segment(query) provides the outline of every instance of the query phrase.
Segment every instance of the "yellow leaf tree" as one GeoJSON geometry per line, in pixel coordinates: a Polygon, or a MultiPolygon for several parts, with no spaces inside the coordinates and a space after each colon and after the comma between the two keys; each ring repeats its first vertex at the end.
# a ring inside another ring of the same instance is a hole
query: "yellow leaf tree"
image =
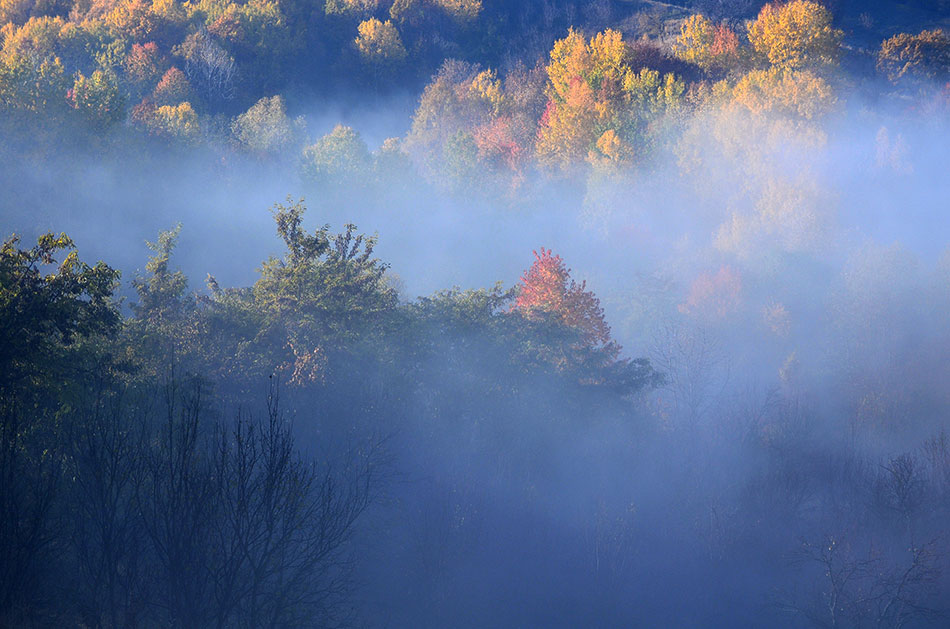
{"type": "Polygon", "coordinates": [[[723,24],[717,25],[699,13],[686,19],[681,27],[681,32],[673,46],[674,53],[678,58],[696,65],[705,70],[716,68],[730,69],[739,62],[740,50],[738,36],[728,25],[723,24]]]}
{"type": "Polygon", "coordinates": [[[768,4],[762,8],[757,18],[748,26],[748,37],[754,51],[759,57],[780,68],[793,70],[834,65],[838,61],[843,32],[832,27],[832,15],[824,6],[811,0],[793,0],[786,4],[768,4]]]}
{"type": "Polygon", "coordinates": [[[916,35],[902,33],[885,40],[882,44],[878,55],[877,66],[890,80],[896,82],[906,77],[913,77],[918,79],[943,81],[950,77],[950,35],[939,29],[934,30],[925,30],[916,35]]]}
{"type": "Polygon", "coordinates": [[[604,155],[597,143],[607,131],[613,131],[609,144],[620,146],[635,145],[641,139],[649,122],[677,104],[686,86],[669,73],[661,79],[658,72],[645,68],[637,73],[631,68],[629,50],[620,33],[609,29],[592,37],[589,41],[572,29],[566,38],[556,41],[550,55],[550,62],[546,68],[548,79],[547,93],[548,103],[539,123],[536,151],[540,164],[565,171],[604,155]]]}
{"type": "Polygon", "coordinates": [[[767,70],[754,70],[741,79],[736,85],[733,91],[733,100],[755,114],[767,114],[771,113],[810,120],[829,113],[837,102],[830,84],[822,78],[807,70],[795,71],[773,67],[767,70]]]}
{"type": "Polygon", "coordinates": [[[383,22],[375,18],[371,18],[360,23],[358,27],[358,36],[355,40],[356,47],[363,58],[374,65],[382,66],[394,64],[403,61],[407,54],[406,50],[399,34],[392,22],[388,20],[383,22]]]}

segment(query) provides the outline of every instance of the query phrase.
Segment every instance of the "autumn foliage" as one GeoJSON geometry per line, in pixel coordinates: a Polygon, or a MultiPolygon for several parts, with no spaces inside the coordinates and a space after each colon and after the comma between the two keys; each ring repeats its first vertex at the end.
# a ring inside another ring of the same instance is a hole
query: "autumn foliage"
{"type": "Polygon", "coordinates": [[[749,42],[756,53],[773,65],[785,69],[798,69],[819,67],[837,64],[843,32],[832,27],[832,15],[823,5],[809,0],[794,0],[786,4],[766,4],[761,10],[756,20],[750,23],[748,29],[749,42]]]}
{"type": "Polygon", "coordinates": [[[724,265],[715,273],[703,273],[692,283],[689,293],[685,302],[679,305],[678,310],[684,314],[715,319],[722,319],[738,310],[741,301],[742,291],[742,276],[730,266],[724,265]]]}
{"type": "Polygon", "coordinates": [[[695,14],[684,21],[681,32],[673,46],[674,53],[680,58],[707,70],[714,67],[729,68],[737,64],[740,54],[740,44],[737,34],[726,24],[716,24],[701,14],[695,14]]]}
{"type": "Polygon", "coordinates": [[[520,290],[514,308],[531,317],[541,313],[549,313],[555,315],[564,325],[581,331],[585,343],[591,346],[610,345],[610,329],[605,320],[599,299],[590,291],[586,290],[586,281],[578,283],[570,277],[570,270],[559,255],[554,255],[550,249],[541,248],[540,253],[534,250],[535,262],[522,276],[520,290]]]}

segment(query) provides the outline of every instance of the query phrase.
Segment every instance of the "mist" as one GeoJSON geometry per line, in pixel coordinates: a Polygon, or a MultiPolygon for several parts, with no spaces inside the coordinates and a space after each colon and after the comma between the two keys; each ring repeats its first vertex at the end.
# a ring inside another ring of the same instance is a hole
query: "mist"
{"type": "MultiPolygon", "coordinates": [[[[558,88],[555,55],[488,65],[448,60],[417,90],[391,87],[380,69],[336,95],[298,84],[279,100],[208,108],[200,134],[172,138],[129,118],[92,141],[65,135],[48,143],[12,134],[0,148],[0,229],[21,239],[4,246],[6,304],[20,304],[18,276],[42,285],[74,271],[26,250],[47,232],[69,234],[82,261],[103,261],[122,275],[115,282],[76,275],[74,307],[100,309],[46,335],[45,311],[10,306],[1,323],[11,349],[0,352],[2,406],[4,419],[4,467],[18,480],[2,490],[9,505],[30,505],[46,541],[27,552],[16,514],[5,525],[0,583],[0,623],[12,626],[346,626],[941,627],[948,623],[950,592],[950,318],[950,120],[944,74],[908,80],[851,72],[869,64],[865,49],[848,48],[850,63],[781,68],[749,53],[721,67],[696,61],[643,10],[627,18],[624,52],[623,93],[645,92],[637,118],[594,122],[580,153],[544,148],[568,111],[583,80],[579,74],[558,88]],[[287,545],[261,550],[253,533],[286,531],[287,545]],[[248,517],[257,499],[277,510],[274,519],[248,517]],[[115,496],[108,517],[92,508],[103,495],[115,496]],[[122,522],[121,534],[108,538],[104,523],[122,522]],[[58,553],[75,576],[56,575],[58,553]],[[181,547],[190,564],[166,550],[181,547]]],[[[719,29],[752,23],[759,7],[726,9],[719,29]]],[[[614,9],[582,15],[590,35],[610,24],[614,9]]],[[[865,30],[847,41],[881,42],[862,13],[865,30]]],[[[621,97],[601,87],[598,107],[621,97]]],[[[58,263],[72,244],[52,248],[58,263]]]]}

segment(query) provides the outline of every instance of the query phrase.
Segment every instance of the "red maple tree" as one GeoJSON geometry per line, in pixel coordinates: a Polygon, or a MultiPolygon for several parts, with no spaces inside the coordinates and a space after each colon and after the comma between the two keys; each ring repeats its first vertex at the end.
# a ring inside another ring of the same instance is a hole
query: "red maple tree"
{"type": "Polygon", "coordinates": [[[538,312],[553,313],[563,324],[581,331],[585,344],[594,347],[599,346],[610,347],[615,345],[610,339],[610,328],[605,320],[599,299],[590,291],[586,290],[586,280],[579,284],[569,276],[571,272],[559,255],[553,255],[552,250],[541,248],[540,253],[534,250],[535,262],[522,276],[522,284],[513,309],[519,310],[529,317],[538,312]]]}

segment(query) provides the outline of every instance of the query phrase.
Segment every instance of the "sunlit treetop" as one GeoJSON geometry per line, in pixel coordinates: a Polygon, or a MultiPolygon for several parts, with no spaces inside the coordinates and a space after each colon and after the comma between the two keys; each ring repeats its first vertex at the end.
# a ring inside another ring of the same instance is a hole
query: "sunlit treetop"
{"type": "Polygon", "coordinates": [[[581,331],[585,342],[593,346],[610,344],[610,328],[606,322],[599,300],[591,291],[586,290],[586,280],[579,284],[569,276],[571,272],[559,255],[554,255],[550,249],[541,248],[540,252],[534,251],[535,260],[531,267],[522,275],[520,289],[514,308],[529,317],[545,314],[553,314],[562,324],[581,331]]]}
{"type": "Polygon", "coordinates": [[[440,8],[451,17],[457,21],[462,22],[467,22],[476,19],[481,13],[483,6],[481,0],[431,0],[432,4],[440,8]]]}
{"type": "Polygon", "coordinates": [[[940,29],[925,30],[916,35],[902,33],[885,40],[881,45],[877,61],[878,70],[882,72],[892,81],[896,82],[906,77],[928,80],[945,81],[950,77],[950,35],[940,29]]]}
{"type": "Polygon", "coordinates": [[[686,19],[681,27],[681,31],[673,46],[673,52],[681,59],[707,70],[715,67],[728,68],[733,66],[738,62],[740,55],[739,39],[735,32],[726,24],[715,24],[700,13],[686,19]]]}
{"type": "Polygon", "coordinates": [[[748,25],[748,37],[755,53],[773,65],[786,69],[797,69],[826,66],[836,64],[839,58],[843,31],[832,27],[832,15],[822,4],[809,0],[794,0],[786,4],[767,4],[761,10],[756,20],[748,25]]]}
{"type": "Polygon", "coordinates": [[[588,42],[583,35],[571,29],[566,37],[555,42],[550,54],[550,62],[546,69],[550,82],[551,91],[550,96],[557,101],[569,100],[573,85],[579,80],[589,85],[592,90],[618,90],[627,70],[627,48],[620,32],[609,29],[592,37],[588,42]]]}
{"type": "Polygon", "coordinates": [[[819,76],[807,70],[795,71],[774,67],[767,70],[754,70],[738,81],[733,90],[734,102],[757,114],[775,114],[808,120],[818,118],[831,112],[837,101],[830,84],[819,76]]]}
{"type": "Polygon", "coordinates": [[[617,138],[634,149],[626,152],[627,156],[643,154],[651,123],[678,106],[686,85],[672,73],[661,74],[655,69],[631,66],[631,51],[619,32],[609,29],[588,39],[572,29],[565,38],[555,42],[546,69],[549,81],[547,88],[548,103],[538,123],[536,150],[540,164],[568,172],[589,161],[596,161],[601,152],[596,143],[603,138],[607,143],[611,136],[604,137],[604,132],[613,131],[617,138]]]}
{"type": "Polygon", "coordinates": [[[358,36],[355,40],[355,44],[361,56],[368,62],[379,65],[398,63],[406,58],[407,53],[398,31],[391,21],[383,22],[375,18],[361,22],[358,27],[358,36]]]}

